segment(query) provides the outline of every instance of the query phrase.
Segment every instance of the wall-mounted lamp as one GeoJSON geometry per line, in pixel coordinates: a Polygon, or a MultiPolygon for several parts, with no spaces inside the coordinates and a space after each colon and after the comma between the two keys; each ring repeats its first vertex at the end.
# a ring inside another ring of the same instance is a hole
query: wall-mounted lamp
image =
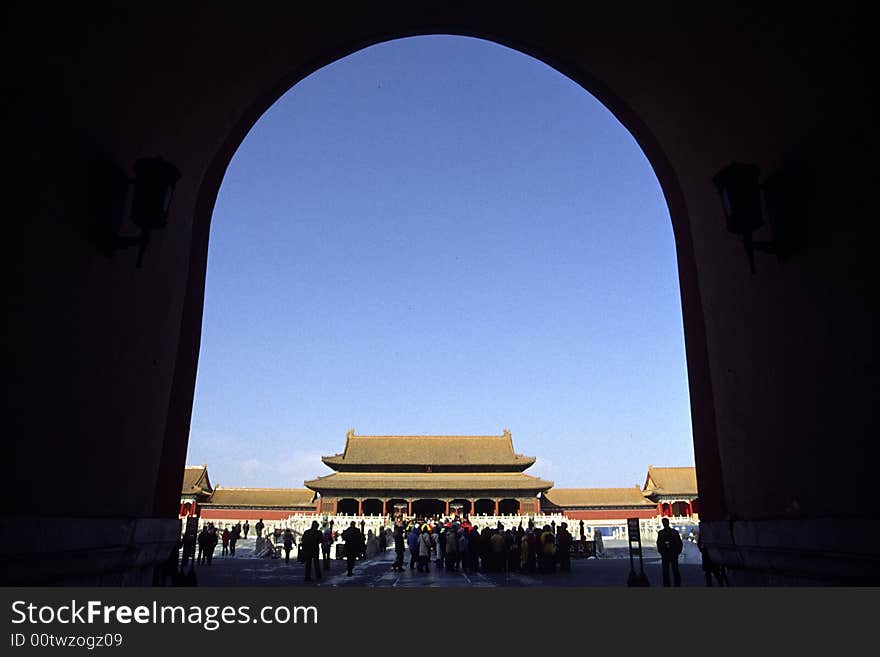
{"type": "Polygon", "coordinates": [[[780,262],[784,260],[789,250],[782,236],[784,204],[782,200],[782,176],[777,173],[767,178],[763,184],[759,182],[760,170],[756,165],[733,162],[714,176],[712,180],[719,192],[726,219],[726,227],[729,232],[742,236],[750,267],[750,272],[755,273],[754,258],[754,251],[775,254],[780,262]],[[764,213],[762,204],[766,210],[773,237],[770,241],[757,241],[752,239],[752,233],[764,224],[764,213]]]}
{"type": "Polygon", "coordinates": [[[176,167],[160,157],[138,159],[134,166],[135,178],[125,181],[135,187],[130,213],[131,222],[140,228],[140,234],[135,236],[124,236],[112,233],[104,243],[110,252],[135,245],[139,247],[137,267],[141,268],[144,253],[150,240],[152,230],[164,227],[167,223],[167,219],[174,188],[181,175],[176,167]]]}

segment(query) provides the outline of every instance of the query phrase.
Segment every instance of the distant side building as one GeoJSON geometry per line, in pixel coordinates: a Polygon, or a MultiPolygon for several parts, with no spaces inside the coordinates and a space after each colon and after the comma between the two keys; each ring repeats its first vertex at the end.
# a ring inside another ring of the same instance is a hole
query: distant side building
{"type": "Polygon", "coordinates": [[[545,513],[559,513],[576,520],[604,520],[657,517],[696,518],[700,512],[695,468],[691,466],[681,467],[656,467],[652,465],[648,468],[644,487],[635,486],[628,488],[552,488],[541,497],[541,510],[545,513]]]}
{"type": "Polygon", "coordinates": [[[237,521],[248,519],[280,520],[285,519],[294,514],[316,513],[316,505],[313,492],[307,489],[249,488],[213,487],[210,482],[206,465],[185,467],[181,490],[180,517],[197,516],[204,520],[218,521],[222,520],[237,521]]]}
{"type": "Polygon", "coordinates": [[[613,520],[636,517],[641,518],[650,518],[657,515],[657,507],[646,497],[638,486],[630,488],[553,488],[541,497],[541,508],[544,513],[551,514],[558,513],[575,520],[613,520]]]}
{"type": "Polygon", "coordinates": [[[695,467],[657,467],[650,465],[647,473],[643,491],[646,498],[656,505],[657,515],[663,516],[690,517],[699,514],[699,500],[695,467]]]}
{"type": "Polygon", "coordinates": [[[217,486],[208,502],[202,504],[200,517],[205,520],[217,521],[222,520],[256,520],[261,518],[265,520],[283,520],[294,514],[315,514],[317,506],[314,500],[314,493],[307,489],[257,488],[231,488],[217,486]]]}
{"type": "Polygon", "coordinates": [[[198,466],[185,466],[181,490],[181,499],[179,516],[184,517],[192,515],[199,515],[199,508],[201,504],[210,500],[213,490],[208,477],[207,466],[205,464],[198,466]]]}

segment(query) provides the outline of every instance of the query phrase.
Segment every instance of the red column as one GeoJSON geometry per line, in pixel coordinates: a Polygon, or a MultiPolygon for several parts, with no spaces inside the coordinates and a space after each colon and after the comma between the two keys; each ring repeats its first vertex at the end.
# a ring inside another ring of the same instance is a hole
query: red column
{"type": "Polygon", "coordinates": [[[497,516],[499,511],[499,503],[498,499],[495,499],[494,502],[494,515],[497,516]]]}
{"type": "Polygon", "coordinates": [[[692,508],[690,500],[687,504],[686,509],[686,513],[688,517],[692,517],[692,508]]]}
{"type": "Polygon", "coordinates": [[[408,498],[407,503],[407,513],[408,515],[412,515],[412,500],[408,498]]]}
{"type": "Polygon", "coordinates": [[[448,516],[450,512],[450,509],[449,505],[450,503],[448,499],[446,500],[445,501],[445,515],[448,516]]]}
{"type": "Polygon", "coordinates": [[[358,515],[363,515],[363,501],[362,499],[358,499],[358,515]]]}
{"type": "Polygon", "coordinates": [[[657,507],[658,515],[662,516],[663,514],[663,504],[660,502],[658,502],[657,507]]]}
{"type": "Polygon", "coordinates": [[[382,507],[382,512],[383,516],[387,515],[387,500],[383,498],[382,507]]]}

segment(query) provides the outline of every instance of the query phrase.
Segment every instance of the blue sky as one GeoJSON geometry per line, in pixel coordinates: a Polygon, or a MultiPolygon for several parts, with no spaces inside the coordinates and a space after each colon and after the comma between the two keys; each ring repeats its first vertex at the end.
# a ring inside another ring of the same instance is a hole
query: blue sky
{"type": "Polygon", "coordinates": [[[203,332],[187,464],[207,463],[213,483],[228,486],[301,487],[303,480],[328,473],[319,456],[342,451],[349,427],[359,434],[496,434],[510,428],[516,451],[539,458],[529,472],[571,487],[642,485],[648,465],[693,465],[693,453],[675,249],[669,216],[656,175],[630,133],[588,92],[540,61],[490,42],[460,36],[413,37],[373,46],[319,70],[290,89],[258,121],[233,158],[222,183],[211,226],[203,332]]]}

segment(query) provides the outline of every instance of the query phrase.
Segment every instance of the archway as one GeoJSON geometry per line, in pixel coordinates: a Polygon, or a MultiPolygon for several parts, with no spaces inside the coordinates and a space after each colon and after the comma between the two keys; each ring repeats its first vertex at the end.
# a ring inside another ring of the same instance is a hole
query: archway
{"type": "Polygon", "coordinates": [[[450,503],[450,514],[458,514],[459,516],[468,515],[471,513],[471,504],[470,500],[463,498],[455,498],[450,503]]]}
{"type": "Polygon", "coordinates": [[[424,518],[422,517],[432,518],[436,516],[442,516],[445,512],[445,503],[443,500],[427,498],[423,499],[414,500],[412,504],[412,513],[417,517],[424,518]]]}
{"type": "Polygon", "coordinates": [[[383,515],[383,503],[381,499],[371,498],[363,499],[363,515],[379,516],[383,515]]]}
{"type": "Polygon", "coordinates": [[[500,515],[515,515],[519,513],[520,507],[519,501],[515,499],[506,498],[501,500],[500,499],[498,507],[500,515]]]}
{"type": "MultiPolygon", "coordinates": [[[[285,99],[281,99],[275,109],[274,116],[277,117],[283,116],[284,112],[282,110],[283,105],[286,101],[287,106],[292,106],[298,103],[302,105],[302,101],[307,100],[310,98],[308,91],[310,89],[309,85],[313,82],[305,79],[299,89],[302,95],[298,97],[294,94],[292,94],[285,99]]],[[[513,500],[509,500],[505,502],[502,502],[500,509],[497,502],[493,506],[491,512],[496,513],[510,514],[519,511],[519,505],[513,500]]],[[[481,42],[480,48],[491,49],[496,49],[499,51],[506,51],[504,56],[520,60],[530,59],[489,43],[481,42]]],[[[583,93],[582,89],[579,88],[572,84],[568,83],[568,87],[572,95],[577,95],[578,98],[589,98],[589,102],[598,106],[599,104],[587,94],[583,93]]],[[[610,132],[612,127],[619,133],[625,136],[629,144],[632,141],[629,134],[617,124],[612,122],[614,124],[606,126],[604,123],[601,130],[610,132]]],[[[277,171],[284,171],[291,170],[294,166],[279,166],[279,162],[267,161],[265,165],[266,170],[273,169],[277,171]]],[[[221,228],[224,215],[218,210],[217,216],[218,220],[215,224],[215,228],[211,229],[214,231],[214,235],[222,235],[221,228]]],[[[556,79],[553,73],[533,60],[530,65],[540,68],[543,74],[545,74],[554,79],[556,79]]],[[[641,157],[641,153],[638,153],[640,162],[644,170],[648,172],[651,182],[655,182],[653,175],[649,168],[641,157]]],[[[227,190],[233,190],[226,193],[240,198],[246,195],[241,194],[236,194],[235,189],[237,188],[232,187],[232,182],[229,182],[229,186],[227,186],[227,190]]],[[[242,168],[240,164],[239,167],[228,174],[228,181],[234,181],[236,177],[235,173],[239,173],[242,168]]],[[[660,216],[660,221],[654,222],[657,224],[661,224],[663,229],[668,233],[668,227],[665,216],[660,216]]],[[[577,264],[575,268],[577,273],[583,270],[583,259],[578,257],[575,261],[577,264]]],[[[373,50],[379,51],[386,50],[390,50],[393,46],[390,44],[384,44],[381,46],[376,46],[373,50]]],[[[467,47],[478,47],[473,45],[477,40],[464,40],[454,39],[453,41],[457,43],[461,41],[471,44],[467,47]]],[[[370,222],[369,217],[365,216],[359,219],[363,224],[373,226],[370,222]]],[[[584,244],[588,244],[590,241],[587,236],[581,235],[578,241],[584,244]]],[[[380,164],[380,160],[376,159],[375,168],[381,171],[385,170],[384,165],[380,164]]],[[[331,224],[337,221],[336,219],[331,216],[321,219],[331,224]]],[[[548,258],[542,255],[537,258],[545,262],[553,262],[553,257],[548,258]]],[[[302,398],[308,395],[308,391],[305,391],[304,394],[291,395],[295,398],[302,398]]],[[[335,68],[338,70],[342,69],[349,65],[341,62],[335,68]]],[[[304,157],[306,159],[314,159],[308,155],[308,149],[303,149],[304,157]]],[[[221,201],[220,206],[224,207],[227,205],[226,198],[221,196],[221,201]]],[[[321,79],[321,76],[326,74],[322,72],[320,74],[313,76],[312,80],[321,79]]],[[[265,204],[266,200],[265,195],[256,195],[261,199],[260,202],[265,204]]],[[[578,220],[578,225],[589,225],[590,222],[578,220]]],[[[371,56],[366,53],[359,53],[359,57],[365,58],[371,56]]],[[[412,179],[417,180],[420,176],[424,177],[424,172],[422,172],[418,175],[415,175],[412,179]]],[[[571,132],[566,132],[567,141],[572,141],[571,136],[571,132]]],[[[533,177],[537,176],[536,170],[534,169],[529,173],[533,177]]],[[[356,261],[357,256],[353,254],[348,258],[353,261],[356,261]]],[[[565,104],[561,102],[553,102],[556,106],[560,107],[565,104]]],[[[389,177],[393,180],[398,180],[393,176],[383,174],[385,178],[389,177]]],[[[410,42],[419,42],[419,39],[412,39],[410,40],[403,40],[410,42]]],[[[315,189],[323,189],[323,187],[316,185],[311,185],[315,189]]],[[[274,323],[269,319],[267,318],[263,320],[268,324],[274,323]]],[[[677,377],[677,380],[681,383],[685,379],[682,377],[677,377]]],[[[370,512],[369,508],[364,507],[364,512],[366,513],[370,512]]],[[[387,380],[397,380],[396,378],[384,377],[387,380]]],[[[560,161],[566,161],[567,157],[560,157],[560,161]]],[[[285,275],[279,275],[279,279],[286,279],[285,275]]],[[[249,213],[245,216],[253,216],[258,213],[249,213]]],[[[489,178],[488,172],[484,177],[484,181],[489,178]]],[[[589,177],[581,174],[580,178],[585,179],[589,177]]],[[[393,47],[403,47],[403,44],[398,44],[393,47]]],[[[295,149],[280,149],[278,150],[291,151],[295,149]]],[[[666,248],[667,252],[671,254],[672,249],[666,248]]],[[[303,380],[309,379],[314,380],[310,377],[303,377],[303,380]]],[[[560,149],[554,148],[554,152],[560,152],[560,149]]],[[[466,156],[462,153],[458,158],[463,158],[466,156]]],[[[260,129],[255,129],[253,133],[258,133],[260,129]]],[[[572,314],[568,312],[560,313],[565,315],[572,314]]],[[[607,116],[607,112],[604,112],[604,108],[602,108],[603,114],[607,116]]],[[[379,231],[377,230],[373,232],[377,235],[379,235],[379,231]]],[[[301,332],[304,336],[307,331],[302,330],[301,332]]],[[[425,38],[422,42],[429,41],[433,41],[425,38]]],[[[432,79],[434,78],[430,75],[425,78],[432,79]]],[[[285,242],[285,240],[279,240],[279,244],[285,242]]],[[[344,163],[341,161],[337,163],[341,166],[344,163]]],[[[441,84],[444,89],[448,89],[448,87],[441,84]]],[[[333,132],[332,125],[328,131],[333,132]]],[[[242,148],[242,153],[246,152],[246,149],[242,148]]],[[[656,194],[656,187],[652,187],[652,188],[656,194]]],[[[215,239],[215,244],[219,242],[219,240],[215,239]]],[[[217,251],[218,254],[222,254],[222,251],[217,251]]],[[[357,60],[356,56],[351,58],[352,59],[357,60]]],[[[520,205],[524,205],[525,202],[521,202],[520,205]]],[[[290,242],[296,242],[296,240],[290,240],[290,242]]],[[[572,244],[577,240],[571,240],[572,244]]],[[[667,247],[671,244],[663,244],[667,247]]],[[[582,109],[578,104],[579,111],[582,109]]],[[[511,216],[516,213],[510,212],[511,216]]],[[[432,491],[435,495],[440,494],[432,491]]],[[[632,256],[637,259],[638,259],[638,256],[632,256]]],[[[226,225],[231,225],[228,221],[226,225]]],[[[227,298],[224,294],[222,298],[227,298]]],[[[378,411],[376,415],[381,415],[378,411]]],[[[438,109],[438,114],[442,114],[441,113],[438,109]]],[[[297,119],[300,117],[294,115],[297,119]]],[[[243,313],[249,315],[252,313],[243,313]]],[[[300,191],[308,191],[306,190],[297,190],[300,191]]],[[[593,230],[599,230],[596,228],[592,229],[593,230]]],[[[208,357],[203,360],[207,361],[208,357]]],[[[643,241],[651,241],[646,239],[643,241]]],[[[608,250],[612,251],[615,249],[610,249],[608,250]]],[[[580,118],[580,113],[577,117],[580,118]]],[[[419,222],[421,224],[426,222],[419,222]]],[[[546,142],[546,138],[543,138],[546,142]]],[[[637,149],[632,150],[637,151],[637,149]]]]}
{"type": "MultiPolygon", "coordinates": [[[[589,84],[584,83],[587,78],[577,79],[573,77],[572,79],[575,79],[583,86],[589,90],[592,90],[589,84]]],[[[606,106],[611,107],[607,102],[607,99],[594,92],[594,95],[597,95],[601,100],[605,101],[606,106]]],[[[637,134],[637,139],[639,142],[643,149],[645,149],[645,145],[640,138],[639,140],[637,134]]],[[[491,511],[484,508],[483,511],[485,513],[490,513],[495,512],[495,507],[491,511]]],[[[632,131],[632,126],[628,125],[626,121],[623,121],[626,126],[632,131]]],[[[495,41],[495,43],[507,45],[502,41],[495,41]]],[[[515,48],[521,52],[528,52],[527,50],[523,50],[519,48],[515,48]]],[[[510,512],[511,510],[508,506],[505,511],[510,512]]],[[[680,249],[679,254],[680,258],[683,252],[680,249]]],[[[661,185],[664,182],[661,176],[661,185]]],[[[540,61],[547,61],[544,59],[540,59],[540,61]]],[[[614,108],[612,106],[612,112],[614,112],[614,108]]],[[[622,119],[620,115],[618,115],[618,118],[622,119]]],[[[652,164],[656,164],[655,163],[652,159],[652,164]]],[[[650,160],[650,153],[648,153],[650,160]]],[[[673,223],[676,221],[673,219],[673,223]]],[[[686,249],[683,251],[686,252],[686,249]]],[[[665,184],[664,187],[665,190],[665,184]]]]}
{"type": "Polygon", "coordinates": [[[491,499],[481,498],[475,501],[474,508],[474,515],[495,515],[495,501],[491,499]]]}
{"type": "Polygon", "coordinates": [[[404,517],[409,514],[409,504],[408,500],[401,498],[392,498],[387,500],[386,508],[389,515],[396,517],[400,516],[404,517]]]}
{"type": "Polygon", "coordinates": [[[357,499],[349,498],[343,498],[338,500],[337,505],[337,514],[342,515],[358,515],[359,509],[359,504],[357,499]]]}

